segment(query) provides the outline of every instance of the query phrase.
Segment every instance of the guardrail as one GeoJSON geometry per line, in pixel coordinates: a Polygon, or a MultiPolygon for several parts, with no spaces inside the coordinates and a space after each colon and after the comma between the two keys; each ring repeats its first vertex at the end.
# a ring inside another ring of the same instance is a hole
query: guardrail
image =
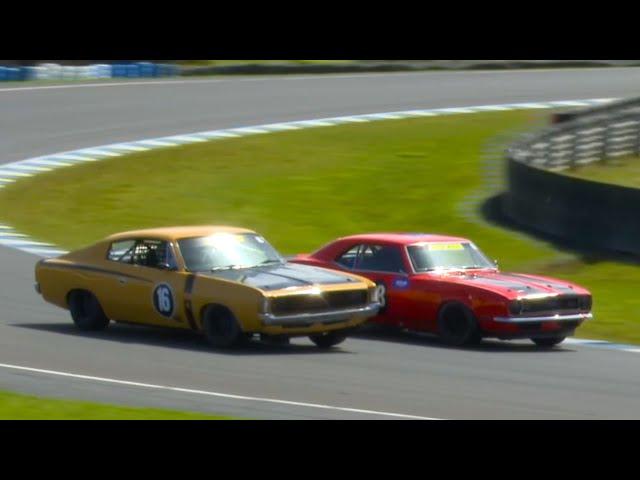
{"type": "Polygon", "coordinates": [[[507,170],[508,190],[502,198],[502,213],[513,222],[552,236],[577,247],[595,248],[640,255],[640,190],[632,188],[581,179],[557,173],[559,171],[598,161],[605,162],[617,156],[640,154],[640,97],[557,116],[553,125],[532,134],[525,135],[507,150],[507,170]]]}
{"type": "Polygon", "coordinates": [[[560,170],[625,155],[640,155],[640,98],[631,99],[567,114],[557,115],[555,125],[522,139],[508,150],[508,157],[527,164],[554,170],[560,170]]]}
{"type": "Polygon", "coordinates": [[[36,66],[8,67],[0,66],[0,81],[58,80],[72,80],[118,78],[146,78],[175,76],[180,75],[180,69],[177,65],[169,64],[161,64],[149,62],[124,63],[97,64],[82,66],[65,66],[53,63],[40,64],[36,66]]]}

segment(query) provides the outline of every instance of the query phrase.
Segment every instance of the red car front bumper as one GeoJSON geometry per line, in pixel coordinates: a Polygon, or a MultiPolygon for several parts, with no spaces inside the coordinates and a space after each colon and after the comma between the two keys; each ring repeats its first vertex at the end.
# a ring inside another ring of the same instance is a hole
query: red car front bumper
{"type": "Polygon", "coordinates": [[[577,327],[585,321],[593,318],[592,313],[577,313],[573,314],[540,316],[522,316],[496,317],[485,319],[480,319],[479,326],[482,332],[483,336],[504,339],[529,338],[538,338],[561,335],[566,336],[572,335],[577,327]]]}

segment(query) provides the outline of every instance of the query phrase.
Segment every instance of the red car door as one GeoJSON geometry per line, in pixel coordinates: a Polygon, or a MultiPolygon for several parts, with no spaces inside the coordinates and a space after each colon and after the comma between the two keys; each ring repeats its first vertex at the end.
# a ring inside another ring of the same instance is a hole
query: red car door
{"type": "Polygon", "coordinates": [[[376,323],[405,327],[410,315],[410,298],[409,293],[410,281],[400,247],[396,245],[372,244],[360,244],[354,246],[335,260],[340,265],[346,270],[370,279],[378,285],[378,295],[383,305],[378,316],[370,320],[376,323]]]}

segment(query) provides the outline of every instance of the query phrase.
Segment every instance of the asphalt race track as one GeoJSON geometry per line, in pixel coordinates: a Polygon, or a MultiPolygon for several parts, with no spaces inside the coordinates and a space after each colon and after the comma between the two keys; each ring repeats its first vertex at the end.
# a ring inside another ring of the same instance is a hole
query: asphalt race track
{"type": "MultiPolygon", "coordinates": [[[[421,417],[447,419],[640,419],[640,354],[567,344],[550,351],[537,351],[530,342],[485,342],[476,349],[447,348],[430,338],[407,334],[350,338],[336,350],[322,353],[307,339],[298,339],[288,348],[257,344],[236,352],[214,352],[195,334],[113,325],[105,332],[90,334],[76,332],[67,313],[43,302],[33,289],[33,272],[36,256],[0,247],[0,389],[47,396],[209,412],[252,418],[384,419],[421,417]]],[[[611,69],[495,72],[454,72],[206,79],[44,88],[0,88],[0,163],[78,148],[162,136],[283,121],[412,109],[629,96],[639,94],[640,69],[611,69]]]]}

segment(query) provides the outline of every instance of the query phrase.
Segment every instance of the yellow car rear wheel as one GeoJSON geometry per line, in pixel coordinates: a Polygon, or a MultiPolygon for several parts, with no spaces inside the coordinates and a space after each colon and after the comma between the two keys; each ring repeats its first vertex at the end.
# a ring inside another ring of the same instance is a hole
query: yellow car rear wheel
{"type": "Polygon", "coordinates": [[[83,290],[73,290],[68,297],[68,303],[70,312],[74,323],[80,330],[87,331],[97,331],[105,329],[108,325],[110,321],[106,316],[97,298],[91,292],[83,290]]]}

